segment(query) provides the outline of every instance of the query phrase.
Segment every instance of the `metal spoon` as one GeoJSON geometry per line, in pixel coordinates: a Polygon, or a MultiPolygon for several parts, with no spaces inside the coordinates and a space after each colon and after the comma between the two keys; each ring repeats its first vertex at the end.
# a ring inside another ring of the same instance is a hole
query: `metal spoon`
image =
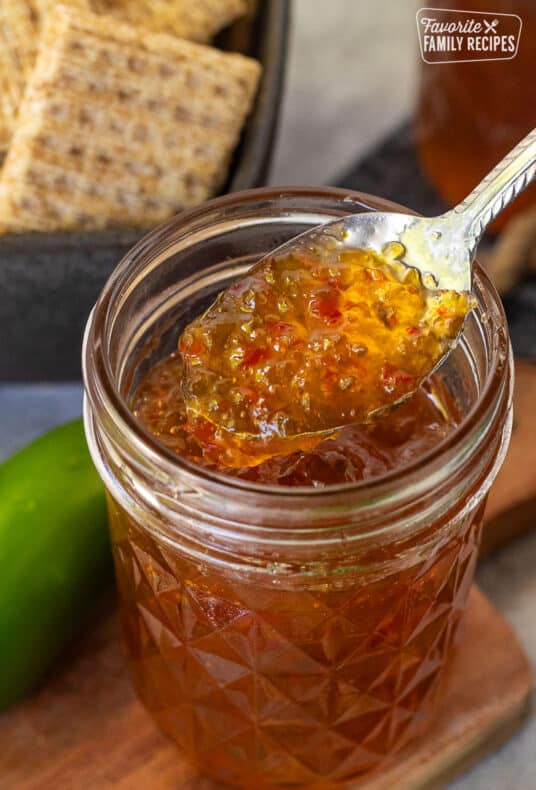
{"type": "MultiPolygon", "coordinates": [[[[267,315],[256,319],[256,291],[262,295],[266,277],[274,277],[273,261],[281,261],[284,268],[289,260],[330,261],[346,250],[371,250],[386,259],[418,270],[427,292],[436,289],[446,292],[471,292],[472,264],[478,243],[486,227],[531,182],[536,170],[536,130],[533,130],[493,169],[462,203],[440,217],[426,218],[394,212],[353,214],[318,226],[292,239],[266,256],[239,282],[221,295],[206,313],[187,328],[180,341],[185,367],[184,391],[189,413],[195,417],[201,417],[246,442],[257,453],[256,440],[261,439],[269,456],[280,451],[279,440],[283,440],[286,451],[292,438],[299,442],[328,434],[353,421],[361,421],[352,398],[352,386],[341,386],[341,391],[323,393],[323,379],[314,378],[316,368],[299,361],[304,378],[302,386],[311,388],[307,397],[318,395],[316,405],[299,397],[287,384],[286,354],[276,356],[275,361],[265,363],[260,347],[254,347],[246,368],[260,364],[261,379],[239,379],[237,370],[243,370],[246,338],[255,338],[254,343],[262,344],[260,338],[272,332],[270,321],[275,308],[283,311],[283,323],[289,306],[270,305],[267,315]],[[264,364],[274,365],[275,379],[269,379],[264,364]],[[241,392],[249,386],[254,395],[241,392]],[[304,384],[311,370],[311,382],[304,384]]],[[[381,398],[377,406],[366,403],[361,418],[370,418],[393,407],[411,394],[421,381],[432,373],[459,339],[451,332],[431,360],[430,369],[420,369],[398,388],[388,382],[386,391],[392,400],[381,398]]],[[[453,332],[460,332],[464,321],[457,321],[453,332]]],[[[471,309],[468,299],[464,311],[471,309]]],[[[347,382],[357,380],[353,374],[347,382]]],[[[300,346],[296,354],[303,356],[300,346]]]]}
{"type": "Polygon", "coordinates": [[[380,254],[388,244],[398,243],[404,247],[400,259],[407,265],[419,270],[427,287],[465,291],[471,291],[472,265],[478,244],[487,227],[531,182],[536,172],[536,128],[529,132],[485,177],[461,203],[441,216],[430,218],[391,212],[354,214],[326,224],[300,235],[279,248],[276,253],[291,252],[294,245],[302,245],[312,241],[317,248],[336,239],[349,248],[370,248],[380,254]]]}

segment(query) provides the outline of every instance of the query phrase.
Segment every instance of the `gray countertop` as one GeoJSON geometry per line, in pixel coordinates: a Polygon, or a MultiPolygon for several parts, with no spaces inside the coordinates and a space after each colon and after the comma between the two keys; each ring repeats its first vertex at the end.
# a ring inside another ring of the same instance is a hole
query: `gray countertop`
{"type": "MultiPolygon", "coordinates": [[[[295,0],[287,92],[271,181],[275,184],[304,183],[328,183],[410,113],[418,70],[415,28],[415,2],[407,0],[295,0]]],[[[478,581],[482,589],[515,627],[532,661],[536,666],[536,531],[485,562],[479,569],[478,581]]],[[[0,385],[0,460],[45,430],[81,413],[81,387],[77,384],[24,386],[0,385]]],[[[450,786],[458,790],[534,790],[536,786],[536,717],[532,717],[523,730],[501,749],[485,759],[450,786]]]]}

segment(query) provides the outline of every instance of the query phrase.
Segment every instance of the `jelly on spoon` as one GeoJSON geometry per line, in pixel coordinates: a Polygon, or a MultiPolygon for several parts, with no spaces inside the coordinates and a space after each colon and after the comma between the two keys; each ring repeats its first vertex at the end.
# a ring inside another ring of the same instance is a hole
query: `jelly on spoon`
{"type": "Polygon", "coordinates": [[[357,214],[323,225],[292,240],[258,262],[246,275],[223,292],[204,314],[185,328],[178,345],[184,360],[184,393],[190,429],[225,447],[228,465],[255,464],[273,455],[312,447],[326,435],[350,423],[365,422],[410,396],[455,344],[471,305],[471,266],[478,241],[488,223],[529,183],[535,171],[536,133],[532,132],[492,171],[461,205],[435,219],[392,213],[357,214]]]}

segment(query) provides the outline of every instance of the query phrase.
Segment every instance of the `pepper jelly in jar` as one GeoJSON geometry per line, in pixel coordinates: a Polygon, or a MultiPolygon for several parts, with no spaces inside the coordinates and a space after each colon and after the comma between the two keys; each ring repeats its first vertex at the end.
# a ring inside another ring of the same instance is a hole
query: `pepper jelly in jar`
{"type": "Polygon", "coordinates": [[[154,231],[122,261],[105,287],[88,324],[84,350],[85,422],[92,455],[106,485],[123,627],[134,685],[148,712],[197,769],[217,782],[240,787],[338,787],[378,772],[427,725],[441,701],[442,680],[453,653],[474,571],[485,497],[505,453],[511,426],[511,361],[504,315],[495,291],[478,266],[473,280],[476,306],[467,319],[460,344],[412,398],[375,422],[348,426],[310,447],[231,467],[219,463],[208,440],[189,430],[181,383],[184,365],[176,346],[183,328],[208,307],[213,299],[265,253],[308,228],[349,213],[400,208],[376,198],[329,188],[258,190],[216,199],[154,231]]]}

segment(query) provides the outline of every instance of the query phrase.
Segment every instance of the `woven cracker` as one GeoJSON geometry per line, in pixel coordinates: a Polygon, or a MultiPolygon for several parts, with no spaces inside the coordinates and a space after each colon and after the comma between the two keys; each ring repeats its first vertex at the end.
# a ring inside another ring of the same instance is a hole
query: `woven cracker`
{"type": "Polygon", "coordinates": [[[48,15],[35,68],[21,106],[17,125],[0,180],[0,224],[4,231],[87,229],[124,226],[141,227],[152,225],[219,192],[225,180],[230,159],[251,106],[260,71],[257,61],[164,35],[149,34],[105,17],[60,7],[48,15]]]}
{"type": "Polygon", "coordinates": [[[27,78],[33,64],[37,43],[37,20],[34,9],[28,0],[0,0],[0,151],[6,148],[12,133],[17,112],[27,78]]]}
{"type": "MultiPolygon", "coordinates": [[[[63,4],[112,16],[118,20],[138,25],[153,32],[164,32],[195,41],[208,42],[216,32],[247,12],[247,0],[60,0],[63,4]]],[[[0,0],[0,153],[6,149],[12,134],[18,109],[28,77],[35,60],[42,18],[58,4],[57,0],[0,0]]]]}
{"type": "MultiPolygon", "coordinates": [[[[55,0],[0,0],[0,152],[6,149],[14,127],[19,106],[27,80],[33,66],[38,45],[41,16],[55,4],[55,0]]],[[[87,0],[66,0],[69,4],[80,8],[87,7],[87,0]]]]}
{"type": "Polygon", "coordinates": [[[41,22],[45,14],[54,9],[57,5],[61,4],[69,7],[83,9],[87,11],[90,10],[92,0],[29,0],[30,4],[33,8],[39,22],[41,22]]]}
{"type": "Polygon", "coordinates": [[[109,14],[121,21],[139,25],[154,32],[162,32],[202,43],[208,42],[221,29],[237,18],[245,14],[247,10],[247,0],[91,0],[91,8],[98,13],[109,14]]]}

